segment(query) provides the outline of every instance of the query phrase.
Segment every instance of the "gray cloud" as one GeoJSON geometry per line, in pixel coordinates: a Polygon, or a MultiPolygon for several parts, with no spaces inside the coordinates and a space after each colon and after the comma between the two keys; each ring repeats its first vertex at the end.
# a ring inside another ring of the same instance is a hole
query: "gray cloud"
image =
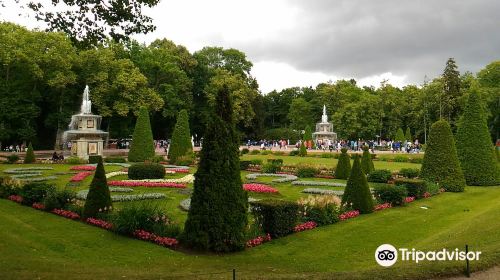
{"type": "Polygon", "coordinates": [[[425,74],[431,78],[441,73],[448,58],[454,57],[462,73],[466,71],[476,72],[492,61],[500,59],[500,0],[459,1],[448,0],[432,1],[371,1],[349,0],[338,1],[322,0],[293,0],[289,3],[299,11],[294,27],[284,31],[280,35],[265,41],[254,42],[248,41],[238,43],[234,46],[245,51],[255,62],[262,61],[284,62],[304,71],[318,71],[332,75],[361,78],[386,72],[391,72],[396,75],[408,75],[408,81],[412,83],[422,83],[425,74]]]}

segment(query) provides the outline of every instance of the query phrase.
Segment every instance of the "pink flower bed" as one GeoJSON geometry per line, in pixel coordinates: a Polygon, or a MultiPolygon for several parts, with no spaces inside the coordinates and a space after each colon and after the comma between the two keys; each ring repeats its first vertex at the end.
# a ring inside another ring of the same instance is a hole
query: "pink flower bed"
{"type": "Polygon", "coordinates": [[[110,230],[113,226],[112,224],[103,220],[92,218],[87,218],[86,221],[86,223],[99,227],[105,229],[110,230]]]}
{"type": "Polygon", "coordinates": [[[189,169],[179,168],[167,168],[166,171],[171,171],[177,173],[189,173],[189,169]]]}
{"type": "Polygon", "coordinates": [[[148,232],[144,230],[138,230],[134,231],[133,236],[139,239],[153,242],[159,245],[161,245],[167,247],[172,247],[177,245],[178,243],[177,239],[173,238],[156,236],[155,234],[148,232]]]}
{"type": "Polygon", "coordinates": [[[269,233],[265,236],[259,236],[250,240],[249,239],[246,243],[246,247],[255,247],[264,243],[271,240],[271,237],[269,233]]]}
{"type": "Polygon", "coordinates": [[[32,208],[39,210],[43,210],[45,207],[45,205],[41,203],[33,203],[32,206],[32,208]]]}
{"type": "Polygon", "coordinates": [[[261,193],[277,193],[278,191],[278,190],[267,185],[261,184],[243,184],[243,189],[246,191],[261,193]]]}
{"type": "Polygon", "coordinates": [[[111,186],[135,187],[154,187],[173,188],[186,188],[186,184],[174,183],[153,182],[130,181],[129,181],[108,181],[108,185],[111,186]]]}
{"type": "Polygon", "coordinates": [[[285,171],[279,171],[275,173],[277,174],[292,175],[297,175],[293,172],[285,171]]]}
{"type": "Polygon", "coordinates": [[[87,177],[93,174],[93,172],[89,171],[82,171],[84,172],[80,172],[73,176],[70,180],[72,182],[79,182],[83,180],[87,177]]]}
{"type": "Polygon", "coordinates": [[[339,215],[340,220],[343,221],[349,219],[354,218],[360,215],[360,212],[357,210],[352,210],[354,211],[349,211],[339,215]]]}
{"type": "Polygon", "coordinates": [[[415,197],[406,197],[405,200],[406,203],[410,203],[414,201],[415,199],[415,197]]]}
{"type": "Polygon", "coordinates": [[[429,192],[425,192],[423,195],[424,199],[425,198],[431,197],[431,194],[429,192]]]}
{"type": "Polygon", "coordinates": [[[331,179],[335,179],[335,176],[329,175],[324,175],[318,174],[320,175],[316,175],[313,177],[318,178],[331,179]]]}
{"type": "Polygon", "coordinates": [[[21,196],[17,195],[11,195],[7,198],[10,200],[15,202],[20,203],[24,200],[23,199],[21,196]]]}
{"type": "Polygon", "coordinates": [[[94,166],[89,165],[85,165],[83,166],[74,166],[70,168],[70,170],[81,171],[93,171],[97,168],[94,166]]]}
{"type": "Polygon", "coordinates": [[[385,209],[390,208],[392,207],[390,203],[386,203],[382,204],[379,204],[374,207],[374,209],[375,211],[379,211],[385,209]]]}
{"type": "Polygon", "coordinates": [[[79,219],[81,217],[76,213],[71,211],[60,209],[53,209],[52,212],[53,213],[63,217],[75,220],[75,219],[79,219]]]}
{"type": "Polygon", "coordinates": [[[253,172],[261,172],[261,169],[259,168],[247,168],[246,171],[253,172]]]}
{"type": "Polygon", "coordinates": [[[310,221],[298,225],[294,227],[294,232],[299,232],[316,228],[317,226],[317,225],[314,221],[310,221]]]}

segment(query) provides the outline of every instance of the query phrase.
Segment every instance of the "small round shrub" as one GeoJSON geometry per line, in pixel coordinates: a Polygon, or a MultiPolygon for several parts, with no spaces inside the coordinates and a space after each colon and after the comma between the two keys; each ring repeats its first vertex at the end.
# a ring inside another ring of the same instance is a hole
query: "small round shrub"
{"type": "Polygon", "coordinates": [[[125,163],[127,162],[125,157],[108,157],[104,159],[104,162],[109,163],[125,163]]]}
{"type": "Polygon", "coordinates": [[[306,164],[300,164],[296,166],[296,173],[298,177],[303,178],[308,178],[313,177],[318,174],[319,174],[319,169],[314,166],[306,164]]]}
{"type": "Polygon", "coordinates": [[[128,170],[128,178],[131,179],[137,180],[144,179],[159,179],[164,178],[165,174],[165,169],[161,164],[153,163],[138,163],[130,166],[128,170]]]}
{"type": "Polygon", "coordinates": [[[101,160],[101,156],[97,155],[90,155],[88,160],[89,164],[96,164],[101,160]]]}
{"type": "Polygon", "coordinates": [[[249,153],[249,149],[247,148],[243,148],[241,151],[241,153],[242,155],[247,154],[249,153]]]}
{"type": "Polygon", "coordinates": [[[251,162],[253,165],[262,165],[263,163],[264,162],[260,159],[252,159],[251,162]]]}
{"type": "Polygon", "coordinates": [[[375,170],[370,173],[367,177],[368,182],[386,183],[391,179],[392,175],[391,171],[386,169],[378,169],[380,170],[375,170]]]}
{"type": "Polygon", "coordinates": [[[44,198],[50,193],[52,193],[56,191],[56,187],[53,185],[48,184],[44,183],[34,182],[33,183],[29,183],[24,185],[21,189],[19,193],[23,198],[23,199],[22,203],[26,205],[31,205],[36,202],[43,202],[44,198]]]}
{"type": "Polygon", "coordinates": [[[19,160],[19,156],[15,154],[10,154],[12,155],[9,155],[5,158],[7,158],[7,162],[10,164],[14,164],[15,163],[19,160]]]}
{"type": "Polygon", "coordinates": [[[49,192],[43,201],[44,207],[45,205],[45,210],[50,211],[57,208],[60,209],[66,208],[67,205],[70,204],[73,199],[76,198],[76,194],[74,191],[68,190],[61,190],[63,191],[59,191],[49,192]]]}
{"type": "Polygon", "coordinates": [[[260,151],[258,150],[251,150],[249,154],[252,155],[259,155],[260,153],[260,151]]]}
{"type": "Polygon", "coordinates": [[[263,150],[263,152],[262,150],[260,154],[263,155],[267,155],[272,154],[272,151],[267,150],[263,150]]]}
{"type": "Polygon", "coordinates": [[[291,152],[290,150],[289,156],[298,156],[299,155],[299,151],[297,150],[292,150],[291,152]]]}
{"type": "Polygon", "coordinates": [[[240,163],[240,170],[247,170],[250,166],[252,163],[251,161],[245,160],[241,160],[240,163]]]}
{"type": "Polygon", "coordinates": [[[408,192],[408,196],[414,197],[418,199],[424,197],[424,194],[427,190],[426,182],[424,180],[418,179],[402,179],[400,178],[395,180],[395,184],[398,185],[404,186],[407,190],[408,192]]]}
{"type": "Polygon", "coordinates": [[[410,179],[415,178],[417,178],[420,174],[420,170],[415,168],[402,168],[398,173],[399,175],[410,179]]]}
{"type": "Polygon", "coordinates": [[[281,169],[281,165],[274,163],[268,162],[262,166],[262,172],[265,173],[276,173],[280,171],[281,169]]]}
{"type": "Polygon", "coordinates": [[[404,186],[382,185],[374,187],[374,195],[379,203],[389,203],[394,206],[399,205],[404,205],[406,196],[407,197],[408,194],[407,190],[404,186]]]}

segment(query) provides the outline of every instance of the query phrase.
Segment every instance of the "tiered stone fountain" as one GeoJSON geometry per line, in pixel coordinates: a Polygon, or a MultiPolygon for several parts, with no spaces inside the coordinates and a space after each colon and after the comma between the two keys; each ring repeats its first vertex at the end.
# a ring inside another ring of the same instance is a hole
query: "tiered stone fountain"
{"type": "Polygon", "coordinates": [[[108,136],[108,132],[100,130],[102,116],[92,114],[91,109],[91,102],[89,98],[89,87],[86,86],[83,94],[83,98],[80,113],[72,116],[69,126],[69,130],[65,131],[63,136],[64,142],[71,141],[71,155],[84,159],[88,159],[90,155],[102,155],[104,146],[104,141],[108,136]]]}

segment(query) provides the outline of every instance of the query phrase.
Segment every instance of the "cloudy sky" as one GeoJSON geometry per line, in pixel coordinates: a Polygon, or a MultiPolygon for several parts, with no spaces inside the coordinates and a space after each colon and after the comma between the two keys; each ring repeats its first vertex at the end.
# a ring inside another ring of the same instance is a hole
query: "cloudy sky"
{"type": "MultiPolygon", "coordinates": [[[[157,29],[154,33],[135,36],[137,40],[148,43],[157,38],[165,37],[185,46],[191,51],[199,50],[204,46],[219,46],[238,49],[245,52],[254,65],[252,74],[258,79],[262,93],[293,86],[315,86],[319,83],[342,78],[355,78],[359,84],[378,86],[383,78],[395,85],[422,84],[426,75],[430,79],[441,73],[448,58],[454,57],[461,72],[469,71],[476,72],[492,61],[500,59],[500,0],[468,0],[464,1],[444,0],[410,1],[386,0],[382,1],[338,0],[267,0],[215,0],[209,1],[197,0],[161,0],[160,5],[145,12],[154,19],[157,29]]],[[[12,21],[31,27],[40,26],[33,18],[19,17],[17,7],[6,7],[0,14],[0,19],[12,21]]]]}

